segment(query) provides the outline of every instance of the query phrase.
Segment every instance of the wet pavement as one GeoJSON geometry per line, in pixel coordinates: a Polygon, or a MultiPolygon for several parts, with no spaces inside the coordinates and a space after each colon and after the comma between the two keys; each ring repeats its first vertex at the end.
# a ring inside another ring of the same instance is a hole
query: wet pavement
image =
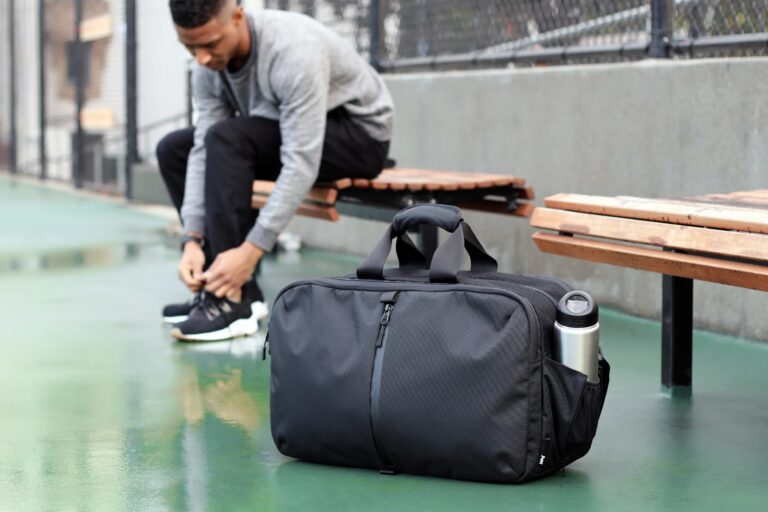
{"type": "MultiPolygon", "coordinates": [[[[0,361],[0,511],[243,510],[441,511],[522,510],[657,511],[678,510],[766,510],[768,489],[768,345],[697,332],[694,341],[694,397],[672,399],[659,393],[659,323],[606,311],[601,320],[605,354],[612,364],[612,383],[592,452],[557,476],[521,486],[488,485],[399,475],[391,478],[371,471],[319,466],[286,459],[274,448],[269,429],[269,368],[261,359],[264,328],[254,337],[214,344],[184,345],[174,343],[160,319],[161,305],[187,297],[174,275],[178,252],[166,233],[168,221],[110,202],[14,182],[0,175],[0,319],[4,328],[0,361]]],[[[349,273],[361,258],[308,250],[265,260],[261,280],[269,300],[287,283],[305,277],[349,273]]]]}

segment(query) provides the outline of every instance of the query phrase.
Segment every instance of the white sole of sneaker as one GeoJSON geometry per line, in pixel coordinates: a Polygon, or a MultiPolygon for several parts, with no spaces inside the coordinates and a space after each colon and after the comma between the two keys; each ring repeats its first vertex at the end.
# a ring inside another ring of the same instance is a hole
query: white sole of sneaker
{"type": "MultiPolygon", "coordinates": [[[[251,306],[252,312],[256,319],[257,320],[262,320],[268,316],[269,312],[267,305],[263,302],[254,302],[251,306]]],[[[171,324],[177,324],[185,321],[188,319],[188,315],[182,315],[184,316],[163,317],[164,322],[171,324]]]]}
{"type": "Polygon", "coordinates": [[[176,328],[171,330],[171,335],[178,340],[183,341],[218,341],[245,336],[251,335],[257,332],[258,328],[258,322],[253,314],[250,318],[237,320],[231,324],[226,328],[216,331],[206,333],[190,334],[183,334],[180,329],[176,328]]]}
{"type": "Polygon", "coordinates": [[[185,315],[184,316],[164,317],[163,318],[164,322],[174,324],[183,322],[187,320],[189,316],[185,315]]]}

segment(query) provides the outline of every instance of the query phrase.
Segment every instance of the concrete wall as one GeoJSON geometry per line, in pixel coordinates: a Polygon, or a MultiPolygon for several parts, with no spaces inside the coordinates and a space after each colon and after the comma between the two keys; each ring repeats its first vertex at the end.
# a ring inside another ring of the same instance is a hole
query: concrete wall
{"type": "MultiPolygon", "coordinates": [[[[392,154],[402,166],[508,173],[525,177],[536,190],[539,205],[544,197],[558,192],[669,197],[768,187],[768,58],[679,62],[648,62],[594,66],[403,75],[386,78],[398,108],[392,154]]],[[[659,317],[661,304],[661,276],[540,254],[530,239],[533,230],[521,219],[469,213],[465,216],[500,262],[503,272],[557,275],[594,294],[602,303],[648,317],[659,317]]],[[[697,282],[695,286],[695,326],[751,338],[768,339],[768,294],[697,282]]],[[[383,231],[384,224],[345,218],[337,225],[299,218],[290,227],[312,245],[361,253],[370,249],[383,231]]]]}

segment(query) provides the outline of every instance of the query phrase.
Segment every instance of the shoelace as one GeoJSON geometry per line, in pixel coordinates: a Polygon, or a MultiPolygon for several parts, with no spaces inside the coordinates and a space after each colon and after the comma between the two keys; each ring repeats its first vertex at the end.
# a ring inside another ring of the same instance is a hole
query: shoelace
{"type": "Polygon", "coordinates": [[[231,312],[231,308],[225,299],[221,299],[215,296],[205,292],[200,292],[201,300],[199,306],[203,311],[208,319],[208,320],[212,321],[219,316],[231,312]]]}
{"type": "Polygon", "coordinates": [[[205,292],[201,290],[201,291],[195,293],[193,297],[191,298],[189,302],[193,309],[195,308],[201,303],[203,295],[205,294],[205,292]]]}

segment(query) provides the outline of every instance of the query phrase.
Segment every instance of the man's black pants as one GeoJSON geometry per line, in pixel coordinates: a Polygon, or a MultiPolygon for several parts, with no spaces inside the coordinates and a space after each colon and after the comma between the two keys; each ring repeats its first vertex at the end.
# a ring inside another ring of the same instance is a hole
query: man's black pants
{"type": "MultiPolygon", "coordinates": [[[[206,212],[206,266],[211,264],[218,253],[240,246],[256,221],[259,212],[251,207],[253,180],[276,180],[281,170],[280,152],[281,138],[279,122],[259,117],[225,119],[213,126],[206,136],[205,208],[206,212]]],[[[352,120],[342,107],[328,113],[325,137],[318,181],[330,181],[350,177],[372,179],[380,173],[387,158],[389,143],[375,140],[361,127],[352,120]]],[[[183,202],[188,155],[193,147],[193,128],[170,133],[157,146],[157,156],[161,173],[174,205],[179,212],[183,202]]]]}

